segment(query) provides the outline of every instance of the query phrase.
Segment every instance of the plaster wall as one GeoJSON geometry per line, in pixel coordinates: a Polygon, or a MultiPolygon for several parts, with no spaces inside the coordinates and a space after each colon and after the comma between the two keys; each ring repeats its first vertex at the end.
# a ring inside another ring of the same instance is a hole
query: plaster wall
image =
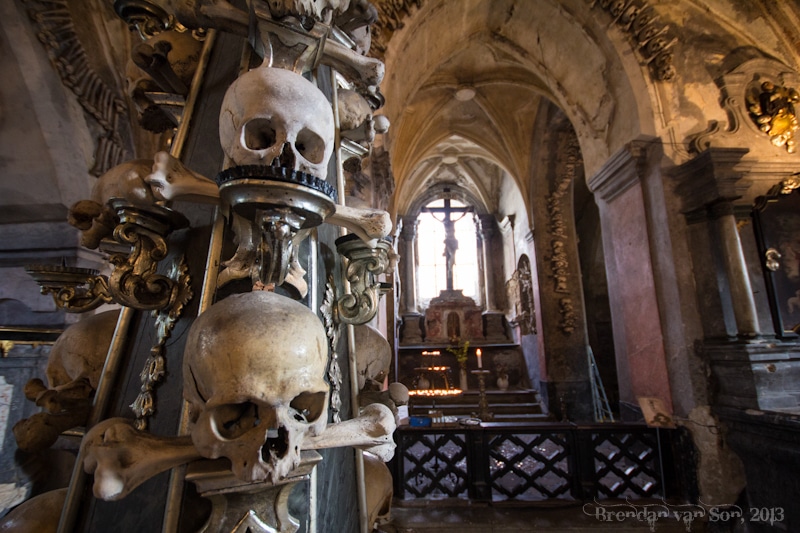
{"type": "Polygon", "coordinates": [[[0,119],[0,160],[3,164],[4,174],[0,191],[0,224],[22,220],[64,220],[68,207],[78,200],[88,197],[94,180],[87,171],[92,162],[93,141],[81,109],[73,95],[65,90],[47,59],[45,51],[34,35],[31,24],[24,12],[24,6],[17,2],[3,2],[0,8],[0,64],[4,73],[4,81],[0,86],[0,99],[3,103],[0,119]]]}

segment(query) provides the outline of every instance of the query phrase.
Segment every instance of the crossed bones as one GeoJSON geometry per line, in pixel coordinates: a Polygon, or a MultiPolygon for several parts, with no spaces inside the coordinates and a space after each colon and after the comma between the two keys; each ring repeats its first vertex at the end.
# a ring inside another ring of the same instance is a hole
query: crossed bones
{"type": "MultiPolygon", "coordinates": [[[[94,497],[108,501],[115,501],[125,497],[143,482],[164,471],[203,458],[194,446],[190,436],[157,436],[134,428],[131,420],[123,418],[110,418],[94,426],[83,439],[82,450],[84,470],[94,476],[94,497]]],[[[347,421],[331,424],[319,435],[306,437],[301,448],[305,451],[346,446],[351,446],[373,453],[385,462],[393,457],[395,446],[392,436],[396,426],[394,416],[388,407],[381,404],[371,404],[362,409],[362,414],[358,417],[347,421]]]]}

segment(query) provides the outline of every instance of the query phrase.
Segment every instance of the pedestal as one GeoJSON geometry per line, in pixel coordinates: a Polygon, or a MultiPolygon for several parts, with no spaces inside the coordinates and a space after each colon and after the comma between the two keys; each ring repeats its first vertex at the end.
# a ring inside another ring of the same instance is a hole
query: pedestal
{"type": "Polygon", "coordinates": [[[479,383],[479,410],[478,417],[483,421],[488,421],[493,419],[493,414],[488,411],[488,403],[486,395],[486,383],[485,385],[486,378],[491,372],[488,370],[472,370],[471,373],[477,376],[479,383]]]}
{"type": "Polygon", "coordinates": [[[401,330],[400,343],[404,345],[414,345],[423,343],[422,332],[420,325],[422,315],[417,313],[402,314],[403,325],[401,330]]]}
{"type": "Polygon", "coordinates": [[[323,459],[316,451],[302,451],[300,465],[290,473],[286,478],[275,484],[267,482],[246,483],[234,477],[227,462],[223,460],[209,461],[197,461],[188,466],[186,480],[194,482],[199,494],[212,502],[212,513],[202,531],[249,531],[255,533],[293,533],[299,530],[299,521],[289,513],[288,502],[289,494],[297,483],[309,480],[313,468],[323,459]]]}

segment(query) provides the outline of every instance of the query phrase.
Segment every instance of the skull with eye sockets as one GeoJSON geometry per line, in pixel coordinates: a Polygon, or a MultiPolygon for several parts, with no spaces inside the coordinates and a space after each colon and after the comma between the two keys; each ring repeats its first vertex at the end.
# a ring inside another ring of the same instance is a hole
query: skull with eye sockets
{"type": "Polygon", "coordinates": [[[312,83],[300,75],[289,70],[261,66],[241,75],[227,91],[222,104],[219,125],[220,141],[224,151],[236,166],[251,165],[277,166],[306,173],[324,180],[327,173],[327,165],[333,149],[334,123],[332,107],[321,91],[312,83]]]}
{"type": "Polygon", "coordinates": [[[188,336],[184,359],[184,395],[190,405],[190,419],[194,421],[192,440],[200,454],[211,459],[226,457],[231,461],[234,475],[247,482],[280,480],[299,464],[302,446],[306,435],[319,435],[326,427],[329,389],[324,377],[327,363],[328,343],[323,326],[315,314],[305,306],[286,297],[268,291],[256,291],[231,296],[213,305],[194,322],[188,336]]]}

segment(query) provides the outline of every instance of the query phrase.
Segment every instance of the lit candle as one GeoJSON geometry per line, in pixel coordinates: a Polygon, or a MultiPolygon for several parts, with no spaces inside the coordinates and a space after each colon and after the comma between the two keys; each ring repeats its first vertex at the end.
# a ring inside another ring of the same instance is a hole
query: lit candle
{"type": "Polygon", "coordinates": [[[480,348],[479,347],[476,351],[477,358],[478,364],[478,368],[482,368],[482,353],[480,348]]]}

